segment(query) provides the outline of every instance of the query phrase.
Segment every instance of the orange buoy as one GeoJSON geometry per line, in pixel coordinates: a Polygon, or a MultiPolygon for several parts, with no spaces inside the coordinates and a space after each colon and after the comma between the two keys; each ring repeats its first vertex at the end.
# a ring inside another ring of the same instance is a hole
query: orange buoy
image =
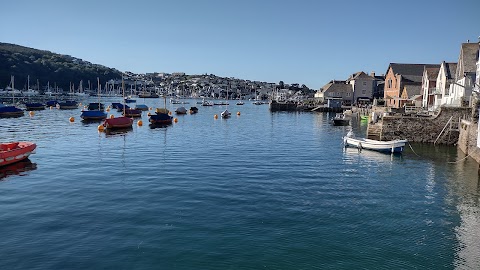
{"type": "Polygon", "coordinates": [[[104,128],[103,124],[102,124],[97,127],[98,131],[103,132],[105,127],[104,128]]]}
{"type": "Polygon", "coordinates": [[[29,111],[29,114],[32,118],[35,114],[35,112],[31,111],[29,111]]]}
{"type": "Polygon", "coordinates": [[[69,120],[70,122],[74,122],[75,121],[74,117],[70,117],[69,120]]]}
{"type": "Polygon", "coordinates": [[[214,116],[214,119],[218,119],[218,115],[216,113],[214,116]]]}
{"type": "Polygon", "coordinates": [[[237,114],[239,116],[242,114],[238,111],[237,114]]]}
{"type": "Polygon", "coordinates": [[[142,120],[138,120],[137,123],[138,126],[142,126],[143,125],[143,121],[142,120]]]}
{"type": "Polygon", "coordinates": [[[174,118],[174,122],[177,123],[178,122],[178,118],[174,118]]]}
{"type": "Polygon", "coordinates": [[[110,119],[113,119],[114,117],[113,113],[111,116],[110,114],[110,119]]]}

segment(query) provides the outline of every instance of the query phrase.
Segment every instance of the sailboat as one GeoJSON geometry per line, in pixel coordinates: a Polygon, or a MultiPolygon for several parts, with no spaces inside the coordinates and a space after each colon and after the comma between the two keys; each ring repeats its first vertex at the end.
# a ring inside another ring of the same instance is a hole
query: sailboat
{"type": "Polygon", "coordinates": [[[224,106],[226,106],[225,110],[221,113],[221,117],[225,119],[228,118],[230,118],[231,114],[228,110],[228,89],[227,87],[226,101],[227,99],[226,105],[224,106]]]}
{"type": "Polygon", "coordinates": [[[98,103],[90,103],[88,106],[88,110],[82,110],[81,116],[80,117],[84,120],[102,120],[106,118],[107,114],[104,110],[104,106],[100,101],[100,84],[99,79],[97,76],[98,88],[98,103]]]}
{"type": "MultiPolygon", "coordinates": [[[[108,129],[117,129],[128,128],[132,128],[133,120],[133,119],[128,117],[122,116],[118,117],[108,118],[104,120],[103,126],[108,129]]],[[[122,86],[123,96],[125,96],[124,81],[122,75],[122,86]]],[[[124,109],[125,111],[125,104],[124,104],[123,104],[124,109]]],[[[125,103],[125,99],[124,102],[125,103]]]]}
{"type": "MultiPolygon", "coordinates": [[[[45,108],[45,104],[38,102],[27,102],[26,104],[25,102],[26,109],[31,111],[34,110],[44,110],[45,108]]],[[[27,92],[30,92],[35,90],[31,90],[29,84],[29,75],[27,78],[27,92]]],[[[39,84],[37,79],[37,89],[39,89],[39,84]]],[[[29,94],[29,98],[30,100],[30,96],[29,94]]]]}
{"type": "Polygon", "coordinates": [[[172,124],[172,121],[173,117],[169,115],[169,111],[166,107],[166,96],[164,96],[164,108],[158,108],[156,109],[155,114],[150,115],[149,122],[154,125],[157,124],[161,125],[165,125],[172,124]]]}
{"type": "MultiPolygon", "coordinates": [[[[21,109],[14,106],[15,105],[10,106],[6,106],[2,104],[0,104],[0,117],[17,117],[22,116],[24,115],[24,111],[21,109]]],[[[12,102],[14,105],[15,101],[15,97],[14,94],[15,90],[14,85],[14,77],[12,74],[11,78],[12,98],[12,102]]]]}
{"type": "Polygon", "coordinates": [[[255,87],[255,101],[252,103],[255,105],[261,105],[264,103],[260,101],[259,102],[257,94],[257,90],[255,87]]]}

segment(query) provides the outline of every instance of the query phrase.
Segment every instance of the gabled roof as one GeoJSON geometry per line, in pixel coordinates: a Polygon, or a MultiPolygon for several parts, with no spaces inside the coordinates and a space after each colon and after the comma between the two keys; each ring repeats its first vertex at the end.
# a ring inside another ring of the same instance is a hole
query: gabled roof
{"type": "Polygon", "coordinates": [[[476,64],[478,60],[479,43],[463,43],[461,47],[461,49],[457,66],[455,78],[457,80],[464,76],[464,73],[475,73],[476,71],[476,64]]]}
{"type": "Polygon", "coordinates": [[[394,63],[390,63],[389,67],[386,72],[391,68],[393,73],[396,74],[401,75],[403,79],[405,79],[408,81],[412,82],[421,83],[422,81],[423,73],[425,68],[429,68],[434,67],[440,65],[428,64],[414,64],[394,63]]]}
{"type": "Polygon", "coordinates": [[[427,74],[429,80],[436,80],[438,76],[440,70],[440,66],[442,65],[436,65],[433,67],[425,67],[427,74]]]}
{"type": "Polygon", "coordinates": [[[405,85],[404,88],[404,92],[405,90],[409,98],[416,95],[422,95],[422,89],[421,85],[405,85]]]}
{"type": "Polygon", "coordinates": [[[331,81],[323,87],[321,88],[321,92],[325,93],[326,92],[333,92],[338,93],[338,92],[342,93],[353,92],[353,89],[351,85],[345,83],[347,82],[343,81],[338,81],[332,80],[334,81],[331,81]]]}
{"type": "Polygon", "coordinates": [[[362,79],[365,80],[375,80],[375,78],[366,74],[365,72],[361,71],[359,72],[357,72],[351,75],[347,81],[348,82],[352,80],[362,79]]]}
{"type": "Polygon", "coordinates": [[[457,63],[449,63],[443,62],[444,70],[447,80],[453,79],[457,68],[457,63]]]}
{"type": "Polygon", "coordinates": [[[332,85],[337,84],[341,84],[346,85],[346,81],[338,80],[332,80],[326,84],[322,87],[320,89],[321,92],[324,92],[328,90],[332,85]]]}

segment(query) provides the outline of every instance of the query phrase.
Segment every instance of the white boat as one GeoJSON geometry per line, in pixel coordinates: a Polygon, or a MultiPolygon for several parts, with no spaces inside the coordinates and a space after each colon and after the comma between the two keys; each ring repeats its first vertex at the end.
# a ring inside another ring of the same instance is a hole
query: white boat
{"type": "Polygon", "coordinates": [[[374,140],[363,138],[356,138],[345,136],[344,139],[344,143],[345,147],[351,146],[360,149],[358,150],[365,149],[372,150],[376,151],[394,153],[401,153],[403,150],[408,140],[402,140],[382,141],[374,140]]]}

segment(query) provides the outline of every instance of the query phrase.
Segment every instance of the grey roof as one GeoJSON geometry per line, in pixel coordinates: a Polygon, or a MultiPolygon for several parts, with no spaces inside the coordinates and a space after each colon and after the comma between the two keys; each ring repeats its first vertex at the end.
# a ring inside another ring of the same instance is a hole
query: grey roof
{"type": "Polygon", "coordinates": [[[342,93],[353,92],[353,89],[351,85],[349,84],[333,84],[325,91],[334,92],[340,92],[342,93]]]}
{"type": "Polygon", "coordinates": [[[433,67],[425,67],[429,80],[436,80],[438,76],[440,70],[440,66],[442,65],[436,65],[433,67]]]}
{"type": "Polygon", "coordinates": [[[407,92],[409,98],[415,95],[422,95],[422,89],[421,85],[405,85],[404,88],[407,92]]]}
{"type": "Polygon", "coordinates": [[[476,71],[476,64],[478,60],[479,43],[463,43],[461,47],[461,49],[457,66],[456,73],[456,80],[457,80],[465,74],[462,73],[475,73],[476,71]]]}
{"type": "Polygon", "coordinates": [[[452,79],[453,79],[457,68],[457,63],[448,63],[444,62],[445,72],[447,80],[452,79]]]}
{"type": "Polygon", "coordinates": [[[332,85],[336,84],[345,85],[346,83],[346,81],[340,80],[331,80],[330,82],[326,84],[322,87],[320,88],[321,92],[324,92],[328,90],[332,85]]]}
{"type": "Polygon", "coordinates": [[[414,64],[394,63],[390,63],[389,68],[389,69],[392,68],[393,73],[402,75],[403,79],[405,79],[411,82],[415,82],[420,83],[422,82],[423,73],[425,68],[431,68],[440,65],[430,64],[414,64]]]}
{"type": "Polygon", "coordinates": [[[359,72],[357,72],[351,75],[347,81],[347,82],[353,80],[361,79],[368,80],[375,80],[375,78],[371,76],[366,74],[365,72],[361,71],[359,72]]]}

